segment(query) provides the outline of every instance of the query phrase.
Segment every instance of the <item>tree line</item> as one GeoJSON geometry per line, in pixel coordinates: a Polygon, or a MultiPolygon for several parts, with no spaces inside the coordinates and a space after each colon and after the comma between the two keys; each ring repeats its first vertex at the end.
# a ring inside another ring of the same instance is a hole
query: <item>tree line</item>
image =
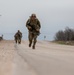
{"type": "Polygon", "coordinates": [[[67,26],[63,32],[63,30],[59,30],[55,35],[55,41],[74,41],[74,29],[72,29],[68,27],[67,26]]]}

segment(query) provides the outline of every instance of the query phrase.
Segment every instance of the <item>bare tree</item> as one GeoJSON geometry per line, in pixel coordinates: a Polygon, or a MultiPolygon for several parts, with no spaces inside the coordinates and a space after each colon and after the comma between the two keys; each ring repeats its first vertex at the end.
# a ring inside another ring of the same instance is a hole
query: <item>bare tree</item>
{"type": "Polygon", "coordinates": [[[55,36],[55,40],[58,41],[63,41],[65,36],[64,37],[64,32],[61,30],[57,32],[55,36]]]}
{"type": "Polygon", "coordinates": [[[55,40],[60,41],[74,41],[74,29],[70,29],[69,27],[66,27],[64,31],[60,30],[56,33],[55,38],[55,40]]]}

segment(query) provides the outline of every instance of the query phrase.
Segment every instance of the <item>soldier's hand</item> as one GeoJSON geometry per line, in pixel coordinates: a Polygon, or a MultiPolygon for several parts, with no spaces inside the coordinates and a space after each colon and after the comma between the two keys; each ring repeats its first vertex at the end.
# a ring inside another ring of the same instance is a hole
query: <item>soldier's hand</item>
{"type": "Polygon", "coordinates": [[[36,29],[36,31],[40,31],[40,29],[36,29]]]}
{"type": "Polygon", "coordinates": [[[28,28],[30,31],[32,29],[29,25],[28,28]]]}

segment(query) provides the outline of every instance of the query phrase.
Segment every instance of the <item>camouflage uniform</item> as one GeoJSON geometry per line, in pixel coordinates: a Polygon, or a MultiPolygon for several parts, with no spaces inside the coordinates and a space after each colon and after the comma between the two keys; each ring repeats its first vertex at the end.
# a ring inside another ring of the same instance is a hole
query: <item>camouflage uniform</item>
{"type": "Polygon", "coordinates": [[[20,44],[21,42],[22,34],[18,29],[18,32],[14,35],[15,41],[15,42],[20,44]]]}
{"type": "Polygon", "coordinates": [[[39,21],[36,17],[33,21],[31,18],[32,16],[35,16],[35,14],[31,14],[33,15],[30,17],[30,20],[29,18],[26,24],[27,29],[28,27],[29,33],[29,37],[28,35],[29,41],[29,47],[31,47],[32,42],[34,39],[33,46],[32,48],[35,49],[35,45],[37,41],[37,37],[40,33],[40,30],[41,26],[39,21]]]}

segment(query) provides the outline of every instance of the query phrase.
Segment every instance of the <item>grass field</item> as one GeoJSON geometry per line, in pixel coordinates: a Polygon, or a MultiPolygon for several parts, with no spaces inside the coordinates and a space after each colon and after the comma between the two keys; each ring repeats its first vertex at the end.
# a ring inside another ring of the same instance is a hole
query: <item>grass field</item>
{"type": "Polygon", "coordinates": [[[55,43],[65,45],[70,45],[74,46],[74,41],[52,41],[55,43]]]}

